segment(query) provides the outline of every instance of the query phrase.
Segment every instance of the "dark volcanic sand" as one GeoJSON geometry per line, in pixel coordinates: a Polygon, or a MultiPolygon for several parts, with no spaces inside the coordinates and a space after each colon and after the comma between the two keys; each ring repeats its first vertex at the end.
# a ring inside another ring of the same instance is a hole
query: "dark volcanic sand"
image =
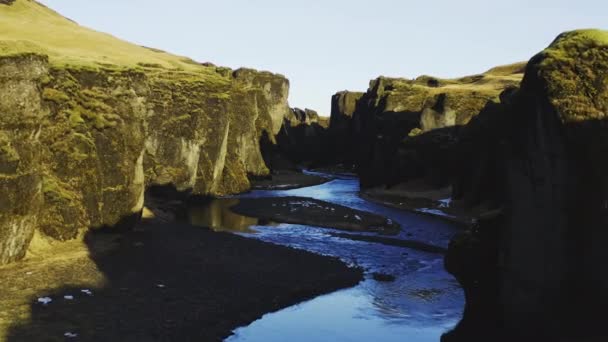
{"type": "Polygon", "coordinates": [[[78,333],[77,341],[218,341],[228,336],[236,327],[248,324],[263,315],[331,291],[356,285],[362,278],[361,270],[348,268],[339,260],[224,233],[219,233],[174,223],[142,223],[139,230],[121,235],[90,234],[85,238],[90,256],[65,262],[59,270],[50,262],[38,278],[35,271],[30,281],[20,279],[25,276],[13,271],[14,279],[0,271],[3,283],[0,296],[10,297],[10,291],[20,291],[19,287],[43,286],[46,278],[86,278],[90,276],[90,269],[98,269],[106,276],[107,284],[99,288],[91,288],[93,296],[81,292],[82,287],[46,288],[31,298],[32,321],[10,319],[22,323],[9,329],[7,341],[63,341],[65,332],[78,333]],[[46,295],[54,300],[48,305],[37,304],[35,299],[46,295]],[[102,242],[111,244],[113,248],[98,248],[102,242]],[[74,295],[74,300],[64,299],[64,295],[74,295]]]}
{"type": "Polygon", "coordinates": [[[267,178],[251,180],[253,190],[287,190],[318,185],[325,183],[331,180],[331,178],[305,174],[301,172],[291,171],[281,171],[273,174],[267,178]]]}
{"type": "Polygon", "coordinates": [[[474,217],[471,213],[466,213],[462,210],[454,208],[445,208],[440,206],[440,202],[426,198],[410,198],[388,193],[383,193],[374,189],[369,191],[365,190],[360,192],[360,197],[367,201],[398,209],[413,212],[417,214],[435,217],[465,228],[470,225],[474,217]],[[438,210],[446,214],[439,215],[430,211],[424,211],[424,209],[438,210]]]}
{"type": "Polygon", "coordinates": [[[319,200],[302,197],[268,197],[266,198],[242,198],[231,210],[239,214],[276,222],[307,225],[350,231],[367,231],[388,234],[397,234],[400,230],[399,224],[379,215],[319,200]]]}

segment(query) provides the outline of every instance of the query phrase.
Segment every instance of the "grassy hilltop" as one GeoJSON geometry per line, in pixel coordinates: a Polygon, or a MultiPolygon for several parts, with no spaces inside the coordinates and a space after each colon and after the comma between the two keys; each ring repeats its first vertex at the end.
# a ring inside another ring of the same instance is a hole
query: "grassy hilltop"
{"type": "Polygon", "coordinates": [[[36,53],[48,55],[50,62],[54,65],[75,65],[92,66],[111,65],[129,67],[133,67],[149,65],[172,69],[201,72],[207,69],[189,58],[173,55],[163,51],[139,46],[119,39],[111,35],[86,28],[33,0],[18,0],[10,5],[0,5],[0,12],[2,16],[0,23],[0,55],[14,55],[26,53],[36,53]]]}

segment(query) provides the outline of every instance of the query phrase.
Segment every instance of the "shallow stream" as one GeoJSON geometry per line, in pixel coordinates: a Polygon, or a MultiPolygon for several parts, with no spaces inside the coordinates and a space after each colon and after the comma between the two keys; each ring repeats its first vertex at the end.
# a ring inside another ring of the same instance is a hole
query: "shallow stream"
{"type": "Polygon", "coordinates": [[[457,232],[457,228],[447,222],[431,217],[389,208],[366,201],[358,196],[359,187],[357,178],[342,177],[321,185],[291,190],[254,191],[237,197],[217,200],[203,206],[199,205],[190,208],[188,217],[192,224],[228,231],[269,242],[304,249],[315,253],[338,257],[350,264],[363,267],[366,271],[366,279],[356,287],[325,295],[265,316],[251,325],[237,329],[227,342],[252,341],[412,341],[418,342],[436,341],[459,321],[464,307],[464,295],[456,280],[443,269],[443,255],[423,252],[411,249],[340,238],[329,235],[336,230],[293,224],[277,224],[235,214],[228,209],[242,198],[298,196],[312,198],[382,215],[402,225],[402,231],[396,238],[417,240],[446,248],[451,236],[457,232]],[[396,276],[395,282],[379,282],[372,278],[374,271],[396,276]]]}

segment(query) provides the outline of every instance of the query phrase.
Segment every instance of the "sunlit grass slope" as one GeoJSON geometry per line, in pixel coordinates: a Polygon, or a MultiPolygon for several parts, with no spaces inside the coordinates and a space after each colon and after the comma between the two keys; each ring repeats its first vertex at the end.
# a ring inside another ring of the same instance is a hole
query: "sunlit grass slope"
{"type": "Polygon", "coordinates": [[[17,0],[10,5],[0,4],[0,55],[10,55],[35,52],[48,55],[51,63],[56,66],[69,65],[97,66],[107,64],[128,67],[134,67],[144,65],[192,71],[207,69],[187,58],[173,55],[162,51],[142,47],[119,39],[108,34],[95,31],[79,25],[45,6],[33,0],[17,0]]]}

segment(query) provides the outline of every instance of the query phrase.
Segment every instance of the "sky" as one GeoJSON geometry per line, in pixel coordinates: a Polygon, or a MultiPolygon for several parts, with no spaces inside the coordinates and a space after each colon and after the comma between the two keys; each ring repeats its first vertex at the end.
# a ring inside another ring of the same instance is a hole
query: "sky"
{"type": "Polygon", "coordinates": [[[235,68],[243,66],[280,73],[291,79],[290,104],[294,107],[311,108],[323,115],[330,115],[331,95],[342,90],[366,91],[370,80],[380,76],[414,78],[423,74],[449,78],[480,73],[494,66],[527,60],[548,45],[560,32],[580,28],[608,28],[608,0],[504,0],[492,2],[487,0],[428,0],[422,1],[398,0],[145,0],[41,0],[44,4],[85,26],[108,33],[137,44],[158,48],[197,60],[235,68]]]}

